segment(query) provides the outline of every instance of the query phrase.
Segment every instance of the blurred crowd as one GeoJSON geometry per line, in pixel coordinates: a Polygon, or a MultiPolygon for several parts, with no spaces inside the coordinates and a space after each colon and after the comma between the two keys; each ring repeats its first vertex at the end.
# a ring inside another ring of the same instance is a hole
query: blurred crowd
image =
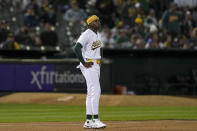
{"type": "Polygon", "coordinates": [[[167,0],[163,1],[155,0],[54,0],[14,0],[20,4],[18,7],[23,11],[20,12],[22,16],[20,25],[15,29],[10,28],[9,21],[6,19],[0,19],[0,48],[9,49],[20,49],[25,46],[32,46],[36,47],[45,46],[53,46],[51,47],[61,46],[61,44],[70,43],[77,39],[81,32],[87,28],[85,21],[89,15],[95,14],[99,16],[102,24],[102,28],[100,31],[105,48],[122,48],[141,49],[172,48],[193,49],[197,48],[197,0],[167,0]],[[65,32],[61,32],[62,28],[65,32]]]}
{"type": "MultiPolygon", "coordinates": [[[[52,4],[50,4],[48,0],[39,1],[37,0],[25,0],[23,1],[19,1],[21,5],[19,6],[21,10],[22,18],[20,25],[14,30],[10,28],[10,24],[11,22],[5,19],[1,20],[0,25],[0,47],[4,49],[20,49],[24,47],[25,46],[34,47],[47,46],[57,46],[58,44],[58,37],[57,33],[54,29],[57,21],[56,17],[56,13],[54,8],[52,4]]],[[[11,7],[6,7],[9,8],[11,7]]]]}
{"type": "MultiPolygon", "coordinates": [[[[106,48],[118,48],[147,49],[153,49],[176,48],[189,49],[193,48],[193,49],[197,48],[197,15],[197,0],[173,0],[175,1],[169,0],[162,1],[152,0],[125,0],[120,4],[119,8],[115,8],[112,6],[113,1],[111,1],[111,8],[107,7],[106,9],[113,9],[111,15],[110,13],[103,17],[104,13],[102,13],[101,17],[103,21],[104,26],[101,32],[103,40],[106,48]],[[110,19],[104,19],[111,17],[110,19]]],[[[100,3],[100,8],[104,7],[100,3]]],[[[102,0],[98,1],[102,3],[102,0]]]]}

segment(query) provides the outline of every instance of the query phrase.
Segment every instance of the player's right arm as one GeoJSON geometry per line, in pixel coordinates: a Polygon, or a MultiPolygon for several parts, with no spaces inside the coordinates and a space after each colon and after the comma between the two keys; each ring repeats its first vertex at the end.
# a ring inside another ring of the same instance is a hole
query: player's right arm
{"type": "Polygon", "coordinates": [[[92,62],[85,62],[83,56],[82,55],[82,51],[81,50],[83,46],[82,47],[82,43],[81,45],[79,42],[75,44],[74,49],[76,55],[80,61],[86,68],[90,68],[93,64],[92,62]]]}

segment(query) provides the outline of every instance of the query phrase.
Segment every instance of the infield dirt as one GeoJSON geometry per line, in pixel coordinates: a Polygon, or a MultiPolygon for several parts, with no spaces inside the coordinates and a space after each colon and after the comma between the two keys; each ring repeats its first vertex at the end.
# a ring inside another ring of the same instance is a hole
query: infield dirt
{"type": "Polygon", "coordinates": [[[83,123],[79,122],[52,122],[48,123],[44,122],[36,123],[1,123],[0,126],[0,131],[86,131],[94,131],[98,130],[109,131],[196,131],[197,123],[197,121],[178,121],[172,120],[174,121],[167,120],[164,120],[160,121],[121,121],[105,122],[108,126],[107,128],[103,129],[82,129],[83,123]]]}
{"type": "MultiPolygon", "coordinates": [[[[105,106],[174,106],[197,106],[197,99],[195,98],[178,97],[172,96],[159,96],[155,95],[141,96],[133,96],[113,95],[101,95],[100,105],[105,106]]],[[[57,93],[15,93],[13,94],[7,96],[1,97],[0,98],[0,103],[13,103],[32,104],[56,104],[75,105],[85,105],[86,94],[77,94],[57,93]]]]}

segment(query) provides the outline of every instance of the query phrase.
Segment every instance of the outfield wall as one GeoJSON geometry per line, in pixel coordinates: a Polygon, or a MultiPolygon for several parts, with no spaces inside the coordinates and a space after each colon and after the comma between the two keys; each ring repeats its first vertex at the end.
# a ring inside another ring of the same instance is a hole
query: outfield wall
{"type": "Polygon", "coordinates": [[[166,95],[197,95],[197,50],[175,49],[145,49],[141,50],[121,49],[117,50],[111,49],[104,49],[104,56],[113,60],[112,69],[112,81],[113,87],[119,85],[126,86],[128,91],[133,91],[137,94],[154,94],[159,95],[157,94],[166,95]]]}
{"type": "MultiPolygon", "coordinates": [[[[121,49],[117,50],[111,49],[104,49],[104,55],[105,59],[101,69],[101,87],[103,93],[113,93],[115,87],[127,87],[127,91],[131,91],[138,95],[148,94],[163,95],[190,95],[197,96],[197,50],[177,50],[173,49],[169,50],[139,50],[121,49]]],[[[4,59],[0,60],[0,91],[34,91],[36,92],[44,91],[71,92],[86,92],[86,88],[85,81],[80,71],[76,67],[78,63],[77,59],[70,59],[45,59],[47,60],[33,59],[30,60],[26,59],[4,59]]]]}

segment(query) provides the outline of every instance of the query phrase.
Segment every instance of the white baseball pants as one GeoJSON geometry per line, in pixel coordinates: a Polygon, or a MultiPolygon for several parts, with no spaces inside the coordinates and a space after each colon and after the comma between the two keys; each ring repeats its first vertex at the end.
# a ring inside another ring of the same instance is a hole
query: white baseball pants
{"type": "Polygon", "coordinates": [[[87,88],[86,107],[86,114],[89,115],[98,115],[99,111],[99,103],[101,91],[100,84],[100,80],[99,82],[100,76],[100,68],[99,63],[98,65],[95,61],[91,68],[87,68],[80,64],[80,66],[79,66],[81,70],[81,71],[84,76],[86,80],[87,88]]]}

